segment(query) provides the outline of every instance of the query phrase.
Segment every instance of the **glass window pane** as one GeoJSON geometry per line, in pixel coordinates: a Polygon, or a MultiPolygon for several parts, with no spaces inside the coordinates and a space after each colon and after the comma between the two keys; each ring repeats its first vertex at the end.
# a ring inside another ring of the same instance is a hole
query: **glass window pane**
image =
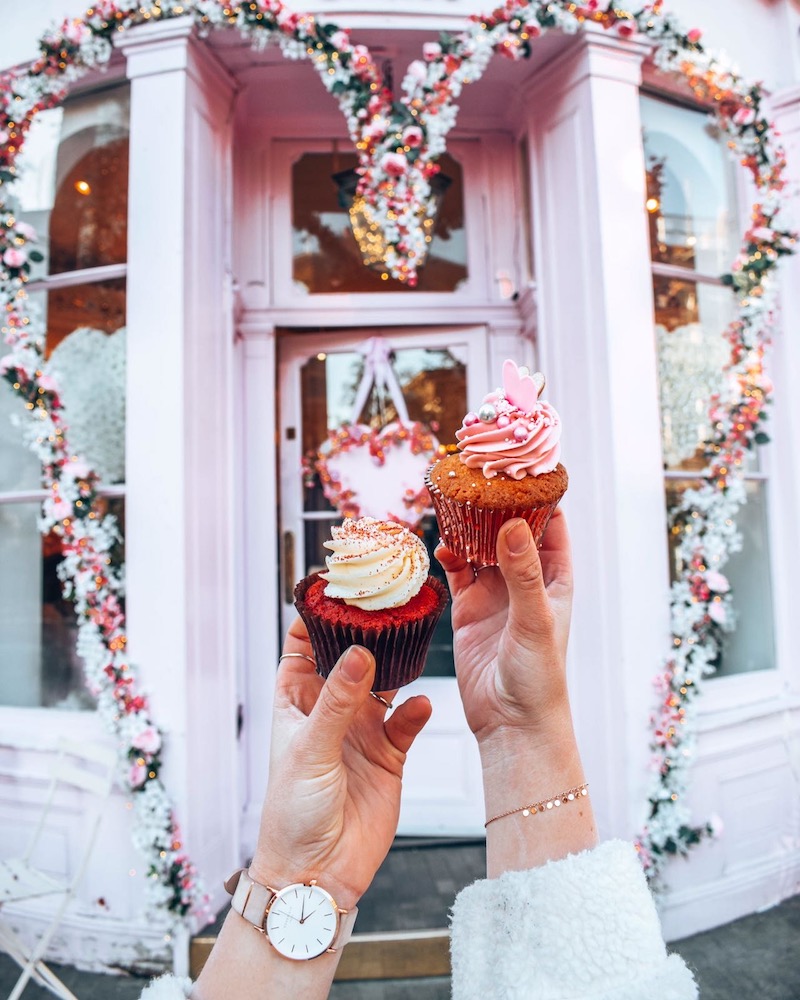
{"type": "MultiPolygon", "coordinates": [[[[47,317],[46,349],[49,355],[46,369],[58,378],[71,452],[83,456],[100,475],[102,482],[107,485],[125,482],[126,344],[125,315],[125,278],[32,293],[31,298],[47,317]]],[[[6,381],[0,382],[0,492],[37,489],[42,485],[38,460],[24,444],[22,429],[11,421],[14,413],[24,420],[28,415],[6,381]]]]}
{"type": "Polygon", "coordinates": [[[735,175],[724,137],[705,112],[688,109],[659,99],[643,96],[641,103],[647,173],[647,204],[650,226],[651,255],[653,260],[686,267],[704,274],[716,275],[728,270],[738,247],[739,235],[736,222],[735,175]]]}
{"type": "MultiPolygon", "coordinates": [[[[310,293],[355,292],[411,292],[408,286],[391,278],[382,278],[380,273],[365,266],[351,228],[348,210],[340,204],[338,188],[333,176],[357,167],[356,155],[331,153],[306,153],[292,167],[292,235],[293,277],[295,284],[310,293]]],[[[464,215],[463,180],[461,166],[446,153],[440,158],[441,172],[450,182],[443,196],[429,253],[419,273],[416,291],[455,291],[467,277],[466,239],[464,215]]]]}
{"type": "MultiPolygon", "coordinates": [[[[731,584],[736,630],[725,634],[714,677],[723,677],[746,672],[772,669],[776,667],[767,510],[767,485],[764,481],[751,480],[746,483],[747,502],[738,514],[737,524],[743,536],[743,546],[741,551],[732,555],[722,571],[731,584]]],[[[670,480],[667,484],[667,503],[670,508],[674,506],[685,489],[697,485],[693,480],[670,480]]],[[[677,536],[669,534],[672,579],[680,569],[677,552],[677,536]]]]}
{"type": "Polygon", "coordinates": [[[0,383],[0,495],[4,492],[27,491],[39,489],[41,485],[41,467],[38,457],[25,444],[22,431],[15,421],[26,421],[30,419],[23,402],[13,391],[4,378],[0,383]]]}
{"type": "MultiPolygon", "coordinates": [[[[39,504],[0,504],[0,705],[88,710],[94,707],[94,700],[84,685],[82,662],[76,651],[77,628],[74,606],[63,598],[57,570],[62,559],[61,540],[53,533],[43,538],[38,530],[39,504]]],[[[124,500],[114,499],[105,502],[107,509],[117,516],[123,529],[124,500]]]]}
{"type": "Polygon", "coordinates": [[[20,176],[12,188],[12,204],[19,216],[37,229],[45,259],[32,270],[32,277],[125,262],[127,254],[127,209],[129,89],[125,86],[67,100],[62,107],[43,112],[36,116],[19,160],[20,176]]]}
{"type": "Polygon", "coordinates": [[[712,433],[708,413],[712,394],[717,393],[723,401],[729,398],[733,386],[723,369],[730,359],[730,346],[722,334],[733,316],[734,302],[729,290],[721,286],[654,276],[654,297],[662,424],[662,442],[665,468],[676,470],[699,470],[706,465],[702,446],[712,433]]]}

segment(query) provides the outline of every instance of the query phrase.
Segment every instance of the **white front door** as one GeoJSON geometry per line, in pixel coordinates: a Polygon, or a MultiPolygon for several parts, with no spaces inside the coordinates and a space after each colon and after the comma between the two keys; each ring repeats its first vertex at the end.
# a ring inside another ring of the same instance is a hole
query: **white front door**
{"type": "MultiPolygon", "coordinates": [[[[323,542],[330,537],[330,527],[342,519],[324,497],[318,477],[304,483],[303,455],[320,447],[328,432],[357,417],[378,427],[395,418],[392,402],[373,392],[359,415],[352,415],[363,362],[359,348],[371,337],[384,336],[393,348],[392,366],[403,393],[410,420],[426,423],[444,445],[451,444],[469,401],[479,396],[487,367],[487,338],[484,326],[456,328],[362,329],[320,334],[279,331],[278,368],[282,629],[284,633],[295,613],[292,594],[294,582],[325,565],[323,542]]],[[[449,607],[434,635],[424,675],[397,696],[425,693],[433,703],[433,717],[408,757],[399,830],[400,834],[459,835],[483,833],[484,821],[480,767],[475,742],[464,721],[454,673],[449,607]]],[[[431,555],[439,537],[435,520],[429,513],[419,527],[431,555]]],[[[432,558],[433,572],[442,572],[432,558]]]]}

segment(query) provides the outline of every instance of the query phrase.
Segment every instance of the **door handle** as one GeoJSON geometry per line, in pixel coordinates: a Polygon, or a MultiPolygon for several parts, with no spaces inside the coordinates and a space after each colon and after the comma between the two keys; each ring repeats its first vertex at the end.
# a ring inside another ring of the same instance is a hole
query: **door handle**
{"type": "Polygon", "coordinates": [[[283,535],[283,557],[284,603],[288,604],[292,604],[294,600],[295,558],[295,540],[293,531],[285,531],[283,535]]]}

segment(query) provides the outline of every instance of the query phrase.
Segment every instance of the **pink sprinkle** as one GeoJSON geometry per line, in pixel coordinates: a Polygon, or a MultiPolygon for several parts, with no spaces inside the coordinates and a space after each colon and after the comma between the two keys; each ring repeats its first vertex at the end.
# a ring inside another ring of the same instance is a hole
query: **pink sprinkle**
{"type": "Polygon", "coordinates": [[[464,426],[470,426],[480,422],[478,415],[474,412],[470,411],[465,415],[463,422],[464,426]]]}
{"type": "Polygon", "coordinates": [[[522,441],[526,439],[528,435],[528,432],[525,427],[521,426],[517,426],[514,431],[514,438],[518,441],[522,441]]]}
{"type": "Polygon", "coordinates": [[[504,427],[508,426],[510,422],[510,418],[505,414],[501,414],[497,419],[497,423],[499,427],[504,427]]]}

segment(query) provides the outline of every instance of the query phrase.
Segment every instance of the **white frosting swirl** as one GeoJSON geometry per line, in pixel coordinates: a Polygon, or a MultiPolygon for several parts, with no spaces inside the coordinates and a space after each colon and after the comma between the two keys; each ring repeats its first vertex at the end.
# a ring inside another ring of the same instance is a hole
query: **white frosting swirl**
{"type": "Polygon", "coordinates": [[[363,517],[357,520],[347,518],[341,526],[332,528],[332,540],[323,543],[333,554],[326,557],[327,571],[319,575],[327,581],[325,596],[341,599],[346,603],[365,610],[379,610],[402,606],[419,592],[428,577],[430,563],[427,551],[421,540],[406,528],[393,522],[381,521],[368,517],[363,517]]]}

